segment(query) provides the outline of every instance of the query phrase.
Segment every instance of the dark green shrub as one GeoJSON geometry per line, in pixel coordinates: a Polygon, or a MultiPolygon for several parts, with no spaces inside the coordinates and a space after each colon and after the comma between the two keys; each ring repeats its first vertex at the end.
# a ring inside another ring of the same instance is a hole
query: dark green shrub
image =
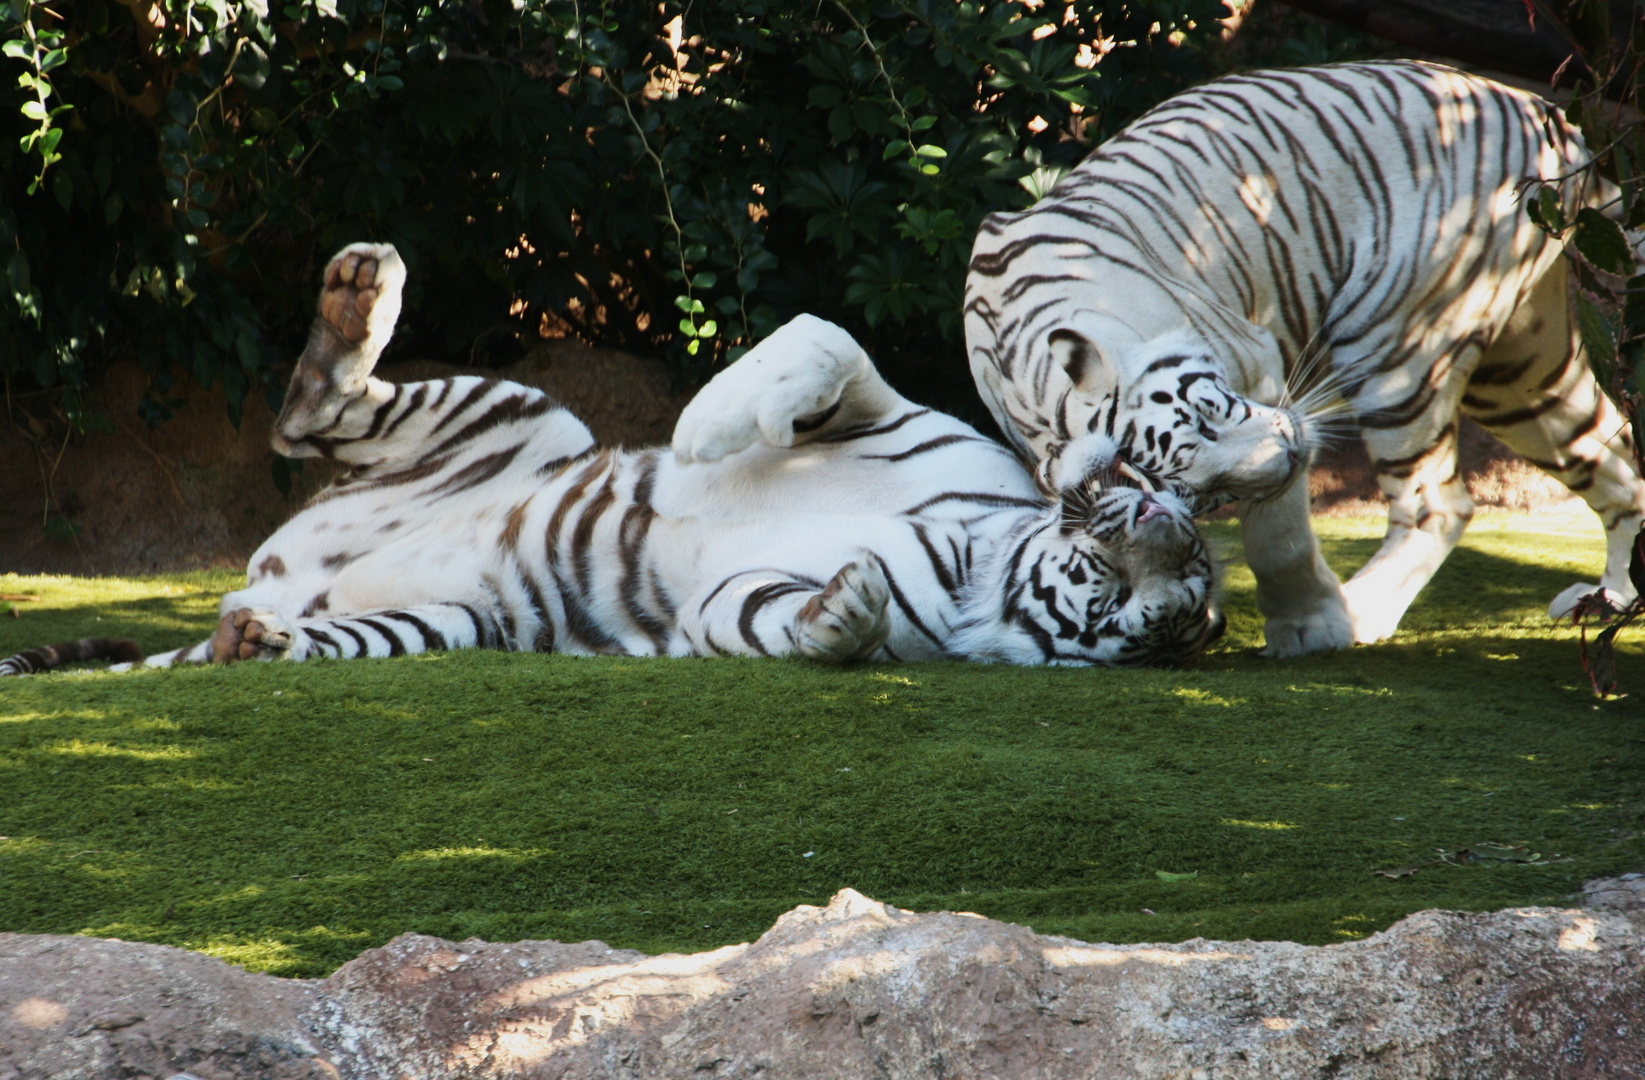
{"type": "Polygon", "coordinates": [[[269,0],[8,0],[0,65],[0,371],[11,379],[64,388],[70,418],[87,371],[110,358],[134,355],[157,378],[149,405],[160,416],[171,371],[226,385],[237,407],[300,343],[321,261],[336,245],[361,238],[394,241],[414,268],[400,348],[465,359],[508,355],[544,327],[671,358],[691,382],[795,312],[811,311],[848,324],[914,394],[951,403],[971,393],[956,339],[964,266],[975,227],[987,211],[1024,205],[1051,177],[1145,108],[1205,74],[1199,46],[1213,36],[1222,0],[1080,0],[1072,5],[910,0],[648,2],[309,0],[269,8],[269,0]]]}

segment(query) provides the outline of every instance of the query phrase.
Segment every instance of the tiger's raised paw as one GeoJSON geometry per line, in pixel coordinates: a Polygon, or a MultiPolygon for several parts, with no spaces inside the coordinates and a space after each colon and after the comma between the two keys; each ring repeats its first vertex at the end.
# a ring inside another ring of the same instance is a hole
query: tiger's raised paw
{"type": "Polygon", "coordinates": [[[350,344],[357,345],[376,339],[377,346],[385,345],[399,314],[407,270],[393,245],[350,244],[335,255],[326,268],[319,304],[319,316],[350,344]]]}
{"type": "Polygon", "coordinates": [[[288,655],[295,641],[295,630],[277,613],[240,607],[224,614],[211,640],[212,662],[217,663],[230,663],[243,660],[280,659],[288,655]]]}
{"type": "Polygon", "coordinates": [[[794,632],[801,654],[815,660],[838,663],[862,658],[881,646],[890,634],[889,585],[877,561],[866,556],[839,570],[821,592],[812,596],[795,618],[794,632]]]}
{"type": "Polygon", "coordinates": [[[793,446],[798,436],[821,427],[834,415],[848,381],[872,367],[862,347],[842,328],[811,315],[801,315],[790,321],[709,382],[686,407],[678,421],[671,444],[680,463],[715,462],[759,442],[779,449],[793,446]]]}

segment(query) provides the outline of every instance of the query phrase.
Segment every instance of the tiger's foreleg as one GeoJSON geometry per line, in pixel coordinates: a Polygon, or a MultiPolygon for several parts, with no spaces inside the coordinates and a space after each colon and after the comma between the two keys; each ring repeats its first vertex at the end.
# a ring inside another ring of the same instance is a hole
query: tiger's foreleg
{"type": "Polygon", "coordinates": [[[889,584],[876,559],[867,554],[837,571],[828,582],[779,570],[744,571],[724,579],[682,608],[676,635],[675,654],[714,656],[778,656],[798,654],[824,662],[845,662],[869,656],[884,644],[891,631],[889,584]]]}
{"type": "Polygon", "coordinates": [[[793,319],[709,382],[685,408],[676,427],[671,446],[680,462],[714,462],[757,443],[785,449],[848,428],[870,426],[909,404],[884,381],[860,345],[842,328],[807,314],[793,319]]]}
{"type": "Polygon", "coordinates": [[[1346,648],[1353,643],[1353,632],[1339,579],[1325,562],[1309,519],[1309,493],[1305,475],[1299,475],[1283,493],[1272,499],[1242,506],[1240,521],[1246,559],[1256,579],[1257,604],[1265,619],[1265,644],[1263,655],[1275,657],[1295,656],[1346,648]]]}

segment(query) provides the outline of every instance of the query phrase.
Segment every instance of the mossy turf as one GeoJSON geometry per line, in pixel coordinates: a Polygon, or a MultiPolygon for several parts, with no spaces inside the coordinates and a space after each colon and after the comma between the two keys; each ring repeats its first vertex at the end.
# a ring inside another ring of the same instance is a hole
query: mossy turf
{"type": "MultiPolygon", "coordinates": [[[[1317,944],[1358,938],[1420,908],[1486,909],[1563,900],[1586,878],[1645,868],[1645,715],[1635,697],[1595,702],[1580,671],[1575,633],[1546,623],[1545,602],[1571,581],[1596,577],[1603,550],[1592,518],[1480,520],[1389,644],[1289,662],[1261,659],[1250,575],[1237,563],[1227,575],[1230,636],[1196,667],[1175,671],[1038,670],[944,664],[826,668],[801,662],[595,659],[467,653],[375,661],[37,677],[0,682],[0,930],[84,933],[182,945],[280,975],[318,975],[404,930],[455,937],[591,939],[653,951],[700,949],[754,938],[782,911],[848,886],[905,908],[970,910],[1093,941],[1278,938],[1317,944]],[[1433,865],[1398,880],[1372,874],[1483,843],[1528,845],[1541,861],[1433,865]]],[[[234,575],[213,573],[138,579],[0,578],[0,592],[37,592],[23,619],[0,618],[0,652],[87,634],[131,634],[155,651],[203,638],[234,575]]],[[[1333,564],[1349,571],[1375,550],[1380,521],[1321,520],[1333,564]]],[[[1623,646],[1623,686],[1645,694],[1640,648],[1623,646]]],[[[1216,525],[1219,544],[1236,556],[1235,532],[1216,525]]]]}

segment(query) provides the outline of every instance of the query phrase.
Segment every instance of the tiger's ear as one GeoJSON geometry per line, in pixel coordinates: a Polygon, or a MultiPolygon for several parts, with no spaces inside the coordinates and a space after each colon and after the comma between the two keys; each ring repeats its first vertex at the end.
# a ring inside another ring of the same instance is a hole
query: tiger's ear
{"type": "Polygon", "coordinates": [[[1097,343],[1072,330],[1060,328],[1049,333],[1048,342],[1054,360],[1062,368],[1079,391],[1094,398],[1100,398],[1116,391],[1118,386],[1118,370],[1112,356],[1097,343]]]}

